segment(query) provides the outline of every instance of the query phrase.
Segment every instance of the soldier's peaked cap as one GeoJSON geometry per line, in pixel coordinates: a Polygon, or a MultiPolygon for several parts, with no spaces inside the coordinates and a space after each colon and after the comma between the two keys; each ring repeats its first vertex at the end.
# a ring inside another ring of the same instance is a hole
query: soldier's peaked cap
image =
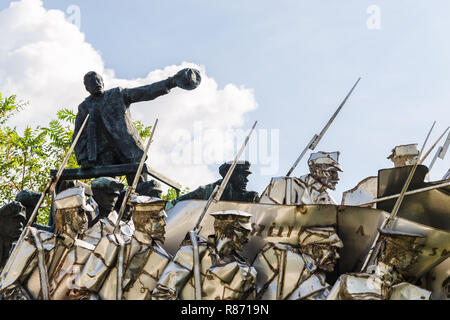
{"type": "Polygon", "coordinates": [[[300,233],[299,238],[299,246],[305,246],[313,244],[327,244],[335,247],[342,248],[343,246],[343,242],[339,237],[334,227],[310,227],[305,229],[300,233]]]}
{"type": "MultiPolygon", "coordinates": [[[[16,196],[15,201],[19,202],[23,205],[27,207],[35,207],[41,196],[41,193],[29,190],[21,190],[16,196]]],[[[42,208],[43,204],[41,204],[42,208]]]]}
{"type": "Polygon", "coordinates": [[[56,209],[68,209],[73,208],[80,207],[85,210],[90,212],[94,211],[92,207],[88,204],[86,204],[86,201],[84,188],[71,188],[63,191],[56,195],[54,202],[56,209]]]}
{"type": "Polygon", "coordinates": [[[340,153],[339,151],[333,152],[328,152],[318,151],[320,152],[313,153],[311,154],[309,159],[308,160],[308,165],[310,166],[324,164],[330,165],[334,167],[340,171],[342,171],[342,167],[339,163],[339,157],[340,153]]]}
{"type": "Polygon", "coordinates": [[[404,156],[417,156],[419,155],[418,144],[409,144],[407,145],[401,145],[397,146],[392,149],[392,153],[387,157],[387,159],[391,159],[395,157],[404,156]]]}
{"type": "Polygon", "coordinates": [[[162,210],[163,210],[167,202],[166,200],[163,200],[159,198],[152,197],[139,195],[140,196],[132,196],[130,200],[131,205],[133,205],[136,212],[137,211],[143,211],[151,213],[158,213],[162,210]]]}
{"type": "Polygon", "coordinates": [[[230,217],[230,216],[238,218],[236,220],[239,224],[242,227],[247,230],[252,231],[252,228],[250,223],[249,220],[252,216],[251,214],[243,211],[237,210],[223,210],[225,211],[220,211],[212,213],[210,213],[210,215],[217,219],[225,219],[230,217]]]}
{"type": "Polygon", "coordinates": [[[157,181],[153,179],[152,180],[139,183],[136,188],[136,192],[140,194],[146,194],[150,192],[151,191],[157,191],[162,192],[161,184],[157,181]]]}
{"type": "MultiPolygon", "coordinates": [[[[247,175],[251,174],[250,167],[251,165],[249,161],[238,161],[235,168],[233,173],[242,173],[247,175]]],[[[225,177],[233,162],[229,161],[222,164],[219,168],[219,172],[222,177],[225,177]]]]}
{"type": "Polygon", "coordinates": [[[113,192],[119,194],[120,194],[120,191],[124,188],[124,184],[120,182],[115,179],[108,177],[101,177],[96,179],[91,182],[91,188],[93,191],[96,190],[105,189],[106,191],[113,192]]]}

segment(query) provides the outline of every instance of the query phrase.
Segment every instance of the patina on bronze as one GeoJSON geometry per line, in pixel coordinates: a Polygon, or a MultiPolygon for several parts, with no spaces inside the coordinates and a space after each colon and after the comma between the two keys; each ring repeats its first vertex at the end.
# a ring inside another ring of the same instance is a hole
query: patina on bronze
{"type": "Polygon", "coordinates": [[[16,201],[13,201],[0,208],[0,273],[8,258],[10,250],[13,242],[17,240],[22,233],[23,227],[26,223],[26,208],[20,203],[16,201]]]}

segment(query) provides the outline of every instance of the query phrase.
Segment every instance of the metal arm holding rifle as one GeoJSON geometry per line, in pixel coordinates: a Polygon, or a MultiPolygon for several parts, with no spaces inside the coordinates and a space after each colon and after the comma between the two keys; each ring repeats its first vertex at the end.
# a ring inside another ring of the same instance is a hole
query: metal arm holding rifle
{"type": "Polygon", "coordinates": [[[199,250],[197,240],[198,233],[200,232],[200,224],[208,210],[212,202],[217,203],[220,199],[228,182],[229,181],[239,159],[248,142],[253,131],[257,124],[257,120],[255,122],[229,169],[223,180],[220,186],[216,186],[209,198],[203,210],[189,234],[193,248],[194,275],[195,293],[195,300],[201,300],[201,288],[200,271],[200,267],[199,250]]]}
{"type": "Polygon", "coordinates": [[[328,129],[331,124],[334,120],[344,105],[359,82],[361,78],[358,78],[358,79],[354,85],[340,105],[330,119],[322,130],[319,134],[320,135],[315,134],[302,152],[295,162],[286,175],[288,177],[290,176],[300,161],[306,153],[308,149],[313,150],[314,150],[328,129]]]}
{"type": "MultiPolygon", "coordinates": [[[[24,240],[28,235],[30,231],[30,227],[35,219],[38,213],[38,209],[39,209],[44,199],[47,192],[52,192],[56,186],[64,170],[78,140],[85,127],[89,117],[89,115],[87,115],[78,133],[72,143],[55,177],[51,177],[48,182],[28,221],[23,230],[10,256],[0,277],[0,284],[10,271],[11,266],[17,256],[18,250],[21,246],[24,240]]],[[[44,283],[45,281],[45,277],[41,277],[41,286],[44,300],[48,300],[49,296],[48,283],[44,283]]]]}

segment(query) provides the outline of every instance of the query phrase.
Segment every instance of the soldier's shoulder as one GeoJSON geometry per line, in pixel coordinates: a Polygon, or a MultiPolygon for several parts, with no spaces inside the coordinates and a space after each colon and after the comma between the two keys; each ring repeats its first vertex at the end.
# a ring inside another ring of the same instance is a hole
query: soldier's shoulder
{"type": "Polygon", "coordinates": [[[112,88],[105,91],[104,93],[105,97],[106,95],[110,95],[123,94],[126,90],[124,88],[120,87],[114,87],[116,88],[112,88]]]}

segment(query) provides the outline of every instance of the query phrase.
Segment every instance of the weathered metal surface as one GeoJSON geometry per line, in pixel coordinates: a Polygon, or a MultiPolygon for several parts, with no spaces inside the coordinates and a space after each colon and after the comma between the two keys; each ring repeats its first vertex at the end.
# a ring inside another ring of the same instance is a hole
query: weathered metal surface
{"type": "MultiPolygon", "coordinates": [[[[246,261],[243,261],[233,253],[222,260],[218,252],[218,246],[198,236],[197,240],[200,263],[199,264],[201,283],[201,295],[203,300],[238,300],[245,299],[250,295],[254,294],[255,286],[256,272],[254,268],[249,266],[246,261]]],[[[197,299],[195,281],[193,274],[194,261],[193,260],[193,246],[189,241],[182,246],[175,256],[173,261],[169,263],[161,276],[153,293],[154,299],[171,299],[192,300],[197,299]]]]}
{"type": "MultiPolygon", "coordinates": [[[[252,214],[251,221],[253,228],[249,243],[244,247],[243,254],[250,262],[267,242],[282,242],[294,245],[297,244],[299,233],[302,227],[319,226],[336,226],[337,231],[344,244],[344,248],[340,252],[340,258],[337,267],[338,274],[357,271],[366,255],[377,233],[377,229],[388,216],[388,213],[378,209],[328,205],[315,205],[293,206],[261,204],[229,202],[222,201],[211,205],[211,211],[233,210],[240,210],[252,214]]],[[[409,272],[410,276],[419,277],[446,258],[450,253],[450,232],[433,228],[400,218],[396,218],[394,225],[394,230],[408,232],[419,233],[425,236],[422,251],[417,263],[409,272]]],[[[203,200],[189,200],[180,202],[168,212],[166,231],[166,241],[163,247],[170,253],[175,253],[187,232],[191,230],[205,204],[203,200]]],[[[200,236],[205,237],[213,233],[213,217],[206,216],[201,225],[200,236]]]]}
{"type": "Polygon", "coordinates": [[[352,206],[371,201],[377,198],[377,189],[378,179],[375,175],[371,177],[367,177],[357,184],[357,186],[350,190],[343,192],[341,204],[343,205],[352,206]]]}
{"type": "Polygon", "coordinates": [[[450,300],[450,257],[445,260],[431,270],[428,274],[425,283],[425,287],[432,292],[432,300],[450,300]]]}
{"type": "MultiPolygon", "coordinates": [[[[436,228],[450,231],[450,186],[444,187],[406,196],[398,212],[398,216],[413,221],[436,228]]],[[[397,194],[399,193],[411,169],[410,165],[409,167],[404,167],[380,170],[378,181],[378,198],[382,197],[397,194]]],[[[426,187],[431,186],[445,182],[446,181],[438,181],[430,183],[424,182],[425,175],[427,174],[428,170],[424,165],[419,165],[408,190],[413,190],[426,187]]],[[[377,208],[383,210],[390,212],[395,204],[396,199],[392,199],[377,203],[377,208]]]]}
{"type": "Polygon", "coordinates": [[[324,187],[310,175],[306,175],[299,178],[289,177],[276,177],[271,179],[271,182],[262,195],[259,203],[266,204],[292,205],[299,204],[336,204],[335,200],[325,191],[320,190],[324,187]]]}

